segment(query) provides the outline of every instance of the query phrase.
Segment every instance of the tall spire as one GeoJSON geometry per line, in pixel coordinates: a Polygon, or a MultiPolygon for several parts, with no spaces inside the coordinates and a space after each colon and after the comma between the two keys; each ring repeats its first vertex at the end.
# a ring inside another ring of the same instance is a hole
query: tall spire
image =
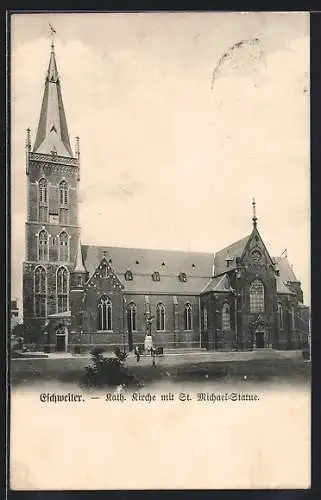
{"type": "Polygon", "coordinates": [[[257,226],[257,220],[258,220],[256,216],[256,204],[255,199],[254,197],[252,202],[253,210],[253,215],[252,219],[253,223],[253,227],[256,228],[257,226]]]}
{"type": "Polygon", "coordinates": [[[53,152],[60,156],[71,157],[73,156],[72,150],[70,144],[68,129],[66,119],[63,103],[55,55],[55,49],[53,35],[56,31],[50,26],[52,35],[50,59],[45,82],[45,86],[37,133],[33,151],[41,153],[50,154],[53,152]]]}

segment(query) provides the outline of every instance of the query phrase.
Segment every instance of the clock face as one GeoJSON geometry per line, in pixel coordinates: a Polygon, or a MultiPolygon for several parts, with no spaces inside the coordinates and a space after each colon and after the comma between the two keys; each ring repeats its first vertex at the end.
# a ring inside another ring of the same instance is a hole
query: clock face
{"type": "Polygon", "coordinates": [[[262,255],[260,251],[258,250],[254,250],[251,255],[254,262],[260,262],[262,259],[262,255]]]}

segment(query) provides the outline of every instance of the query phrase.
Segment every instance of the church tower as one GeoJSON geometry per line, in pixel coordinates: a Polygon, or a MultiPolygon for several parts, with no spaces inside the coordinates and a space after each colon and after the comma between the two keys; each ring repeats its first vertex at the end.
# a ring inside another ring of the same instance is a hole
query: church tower
{"type": "Polygon", "coordinates": [[[26,335],[31,340],[37,340],[43,328],[48,322],[48,316],[64,313],[70,310],[70,297],[71,277],[76,265],[78,249],[80,245],[80,230],[78,216],[78,188],[80,177],[80,162],[79,139],[76,140],[75,155],[72,151],[62,97],[59,75],[57,68],[54,43],[52,41],[49,64],[46,76],[43,98],[35,141],[32,148],[30,129],[27,130],[26,147],[27,207],[27,217],[25,226],[26,250],[26,259],[23,265],[23,298],[26,335]]]}

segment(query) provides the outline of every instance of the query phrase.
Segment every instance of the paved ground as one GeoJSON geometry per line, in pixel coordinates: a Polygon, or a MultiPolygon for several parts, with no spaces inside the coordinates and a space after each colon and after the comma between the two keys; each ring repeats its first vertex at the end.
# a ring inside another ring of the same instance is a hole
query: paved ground
{"type": "MultiPolygon", "coordinates": [[[[169,350],[165,352],[164,356],[156,356],[155,363],[161,365],[174,365],[183,364],[187,362],[193,363],[206,362],[218,362],[259,360],[286,359],[293,359],[302,358],[301,351],[281,351],[265,349],[253,351],[241,352],[219,352],[207,351],[199,349],[188,349],[182,350],[169,350]]],[[[13,360],[22,362],[26,360],[43,359],[48,359],[52,360],[57,359],[66,359],[70,360],[75,359],[90,359],[90,354],[75,355],[70,353],[50,353],[44,357],[43,353],[39,353],[39,358],[36,353],[32,353],[32,356],[13,360]]],[[[153,361],[151,355],[142,355],[138,363],[136,357],[133,353],[129,353],[126,363],[130,366],[135,365],[152,365],[153,361]]],[[[105,352],[105,356],[114,354],[105,352]]]]}

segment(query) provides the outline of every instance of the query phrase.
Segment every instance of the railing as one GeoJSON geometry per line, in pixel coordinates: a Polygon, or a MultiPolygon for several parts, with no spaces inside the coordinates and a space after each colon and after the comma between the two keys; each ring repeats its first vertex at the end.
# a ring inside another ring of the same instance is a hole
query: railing
{"type": "Polygon", "coordinates": [[[54,162],[59,164],[68,165],[78,166],[78,159],[76,158],[64,157],[55,155],[51,155],[39,153],[34,153],[30,152],[29,155],[29,160],[32,161],[38,161],[47,162],[49,163],[54,162]]]}

